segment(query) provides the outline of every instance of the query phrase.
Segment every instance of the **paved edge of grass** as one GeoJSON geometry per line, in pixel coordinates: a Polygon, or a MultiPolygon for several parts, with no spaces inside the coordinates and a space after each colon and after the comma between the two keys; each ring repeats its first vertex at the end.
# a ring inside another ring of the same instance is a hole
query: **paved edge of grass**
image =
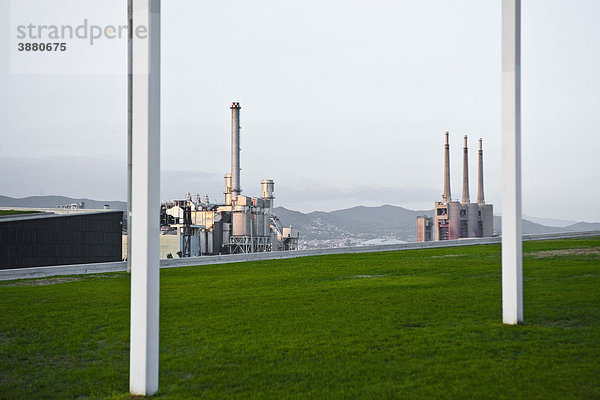
{"type": "MultiPolygon", "coordinates": [[[[358,246],[345,248],[315,249],[301,250],[291,252],[272,252],[213,256],[193,257],[182,259],[166,259],[160,261],[160,269],[169,268],[220,264],[281,259],[289,259],[324,255],[343,254],[352,254],[386,252],[409,250],[494,244],[501,243],[501,237],[492,237],[490,238],[474,238],[443,242],[413,242],[397,245],[358,246]]],[[[91,274],[113,272],[121,272],[127,269],[126,261],[116,262],[88,264],[81,264],[10,269],[0,269],[0,281],[5,281],[21,279],[33,279],[54,276],[91,274]]],[[[593,237],[600,236],[600,231],[590,231],[588,232],[574,232],[558,234],[547,234],[523,235],[523,242],[543,240],[550,240],[593,237]]]]}

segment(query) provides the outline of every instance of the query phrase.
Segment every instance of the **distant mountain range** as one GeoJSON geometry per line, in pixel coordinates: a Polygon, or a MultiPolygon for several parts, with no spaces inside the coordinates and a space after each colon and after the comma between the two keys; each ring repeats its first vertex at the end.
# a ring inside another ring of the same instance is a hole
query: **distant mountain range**
{"type": "MultiPolygon", "coordinates": [[[[416,211],[396,206],[385,205],[377,207],[369,207],[359,206],[348,209],[329,212],[317,211],[306,214],[281,207],[274,208],[274,212],[280,219],[284,225],[292,225],[300,231],[301,238],[305,240],[318,240],[351,238],[367,240],[378,238],[391,237],[406,241],[416,241],[416,217],[422,215],[433,216],[433,210],[424,210],[416,211]]],[[[522,227],[525,234],[583,231],[600,230],[600,223],[594,223],[580,222],[561,227],[544,225],[524,219],[522,227]]],[[[494,230],[499,232],[501,228],[501,217],[494,215],[494,230]]]]}
{"type": "MultiPolygon", "coordinates": [[[[357,239],[363,241],[380,238],[393,238],[405,241],[416,241],[416,217],[422,215],[433,216],[433,210],[420,210],[416,211],[396,206],[384,205],[377,207],[371,207],[359,206],[348,209],[327,212],[319,211],[304,213],[287,209],[283,207],[275,207],[274,212],[285,227],[291,225],[299,230],[302,240],[357,239]]],[[[126,210],[126,202],[120,201],[98,201],[90,199],[76,199],[60,196],[35,196],[18,199],[0,195],[0,207],[54,208],[58,205],[85,202],[85,208],[100,209],[107,203],[111,209],[126,210]]],[[[600,230],[600,223],[577,222],[566,226],[551,226],[523,219],[523,234],[600,230]]],[[[494,230],[499,231],[501,227],[501,220],[500,216],[494,216],[494,230]]],[[[539,220],[555,221],[563,224],[570,221],[551,219],[534,219],[539,220]]]]}
{"type": "Polygon", "coordinates": [[[523,215],[523,218],[532,222],[544,225],[556,227],[565,227],[576,223],[579,221],[550,218],[543,218],[526,215],[523,215]]]}
{"type": "Polygon", "coordinates": [[[329,212],[317,211],[306,214],[296,211],[289,210],[283,207],[275,207],[274,212],[284,225],[291,225],[299,230],[302,239],[311,240],[320,240],[350,238],[362,239],[366,240],[385,237],[393,237],[404,241],[415,240],[416,217],[420,215],[433,215],[432,210],[422,211],[415,211],[395,206],[386,205],[378,207],[371,207],[359,206],[348,209],[329,212]]]}
{"type": "Polygon", "coordinates": [[[54,208],[61,205],[84,202],[87,209],[103,209],[104,205],[109,205],[111,209],[126,211],[127,207],[127,203],[122,201],[100,201],[84,198],[77,199],[61,196],[34,196],[22,198],[14,198],[0,195],[0,207],[14,207],[37,208],[54,208]]]}

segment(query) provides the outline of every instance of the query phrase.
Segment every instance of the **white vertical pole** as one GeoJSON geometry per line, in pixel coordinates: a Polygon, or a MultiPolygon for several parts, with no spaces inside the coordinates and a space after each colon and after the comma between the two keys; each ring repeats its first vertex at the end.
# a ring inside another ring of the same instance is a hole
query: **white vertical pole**
{"type": "Polygon", "coordinates": [[[132,64],[133,71],[132,94],[132,211],[136,223],[132,225],[131,246],[131,325],[130,348],[130,390],[133,395],[152,395],[158,390],[159,334],[159,236],[160,201],[159,189],[160,163],[160,0],[133,0],[133,33],[132,64]]]}
{"type": "Polygon", "coordinates": [[[132,173],[132,90],[132,69],[133,27],[133,0],[128,0],[128,90],[127,94],[128,100],[128,116],[127,120],[128,128],[128,139],[127,146],[128,150],[127,159],[128,170],[127,175],[127,250],[127,272],[131,274],[131,249],[132,205],[131,201],[132,173]]]}
{"type": "Polygon", "coordinates": [[[502,161],[502,296],[503,324],[515,324],[523,322],[523,285],[522,262],[522,225],[521,166],[521,84],[520,58],[521,0],[502,0],[502,148],[503,152],[502,161]]]}

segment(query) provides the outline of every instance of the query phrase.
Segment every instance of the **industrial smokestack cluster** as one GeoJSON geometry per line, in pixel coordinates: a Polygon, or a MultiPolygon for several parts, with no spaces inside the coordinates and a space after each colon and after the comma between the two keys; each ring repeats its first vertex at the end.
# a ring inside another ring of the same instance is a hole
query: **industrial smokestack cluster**
{"type": "Polygon", "coordinates": [[[477,203],[471,203],[469,185],[468,146],[468,137],[464,135],[463,162],[463,188],[461,202],[453,201],[451,197],[450,180],[450,158],[449,133],[446,131],[444,150],[444,181],[442,201],[435,203],[435,217],[422,216],[417,218],[417,241],[440,240],[451,240],[470,237],[485,237],[492,236],[493,228],[493,206],[485,203],[484,199],[483,176],[483,160],[482,139],[479,139],[478,186],[478,196],[477,203]]]}
{"type": "MultiPolygon", "coordinates": [[[[452,201],[451,196],[450,164],[449,145],[449,132],[445,132],[444,160],[444,183],[442,201],[444,203],[448,203],[452,201]]],[[[470,203],[469,177],[468,158],[468,136],[464,135],[463,162],[463,187],[461,204],[465,205],[470,203]]],[[[482,205],[485,204],[484,198],[483,177],[483,161],[482,138],[479,139],[478,164],[478,204],[482,205]]]]}

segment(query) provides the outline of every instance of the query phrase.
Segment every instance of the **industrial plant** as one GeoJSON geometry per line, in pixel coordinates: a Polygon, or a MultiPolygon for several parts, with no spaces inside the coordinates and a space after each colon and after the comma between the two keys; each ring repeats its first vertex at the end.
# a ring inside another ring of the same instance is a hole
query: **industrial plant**
{"type": "Polygon", "coordinates": [[[199,193],[192,197],[188,191],[184,200],[166,202],[161,205],[161,259],[175,256],[184,257],[223,254],[230,254],[293,250],[297,250],[299,234],[297,230],[291,227],[283,227],[277,216],[273,215],[274,183],[271,179],[262,180],[260,198],[241,195],[240,175],[240,103],[234,102],[231,106],[231,172],[225,175],[225,194],[224,204],[211,203],[207,194],[201,199],[199,193]]]}
{"type": "Polygon", "coordinates": [[[462,201],[452,201],[450,187],[450,173],[449,132],[445,133],[444,164],[444,188],[442,201],[434,203],[434,217],[421,216],[417,217],[417,242],[437,240],[451,240],[463,238],[490,237],[493,232],[493,205],[485,203],[483,181],[483,158],[482,139],[479,139],[478,166],[478,194],[477,203],[472,203],[469,196],[468,155],[467,136],[464,137],[463,162],[463,186],[462,201]]]}

